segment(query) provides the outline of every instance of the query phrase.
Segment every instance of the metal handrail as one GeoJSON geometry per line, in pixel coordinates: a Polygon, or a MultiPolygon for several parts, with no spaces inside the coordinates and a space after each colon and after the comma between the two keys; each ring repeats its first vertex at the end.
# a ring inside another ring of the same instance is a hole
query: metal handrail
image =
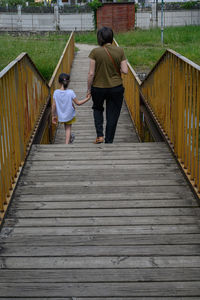
{"type": "Polygon", "coordinates": [[[200,146],[199,122],[200,106],[200,67],[188,59],[172,50],[166,50],[166,51],[141,85],[141,91],[147,105],[151,111],[168,143],[176,156],[185,173],[198,194],[200,190],[200,162],[199,158],[200,146]]]}
{"type": "Polygon", "coordinates": [[[29,152],[31,143],[43,110],[46,105],[49,95],[49,89],[48,85],[30,58],[27,53],[22,53],[4,69],[0,73],[0,155],[0,224],[2,220],[8,205],[20,172],[28,152],[29,152]]]}
{"type": "Polygon", "coordinates": [[[49,138],[52,136],[50,120],[50,107],[46,108],[49,104],[50,95],[57,86],[58,77],[60,72],[69,72],[71,67],[74,55],[74,33],[72,32],[48,85],[44,78],[40,73],[27,53],[22,53],[0,72],[0,161],[0,225],[2,221],[8,206],[21,171],[25,160],[29,152],[32,143],[35,138],[37,130],[42,118],[46,120],[40,135],[40,143],[50,143],[49,138]]]}
{"type": "MultiPolygon", "coordinates": [[[[134,70],[131,66],[129,62],[127,62],[128,68],[128,74],[126,75],[122,75],[123,83],[124,88],[125,86],[125,101],[131,117],[133,123],[137,133],[139,140],[140,140],[141,133],[140,135],[141,128],[140,113],[140,88],[141,82],[138,76],[134,70]]],[[[119,47],[119,46],[115,39],[114,38],[113,44],[119,47]]]]}

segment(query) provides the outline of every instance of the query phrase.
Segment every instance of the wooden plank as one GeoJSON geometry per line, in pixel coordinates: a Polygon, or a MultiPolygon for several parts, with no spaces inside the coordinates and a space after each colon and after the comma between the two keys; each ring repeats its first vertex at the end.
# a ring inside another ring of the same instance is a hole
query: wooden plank
{"type": "Polygon", "coordinates": [[[178,268],[165,268],[129,269],[61,269],[57,270],[51,269],[41,270],[43,269],[27,270],[17,270],[1,269],[0,283],[6,283],[13,282],[18,283],[22,282],[26,283],[30,282],[35,283],[46,282],[50,283],[63,282],[67,283],[68,282],[142,282],[149,281],[160,282],[165,281],[169,282],[178,281],[200,281],[200,273],[198,268],[185,268],[182,267],[178,268]]]}
{"type": "Polygon", "coordinates": [[[78,246],[81,245],[100,245],[98,246],[107,245],[144,245],[144,247],[147,245],[155,245],[164,244],[162,245],[175,244],[181,245],[188,244],[200,244],[200,233],[178,233],[178,234],[170,232],[166,234],[155,234],[152,232],[148,234],[132,234],[134,233],[126,234],[128,233],[120,234],[121,233],[115,234],[97,234],[73,235],[67,235],[66,233],[63,235],[53,235],[49,236],[44,234],[45,235],[38,235],[24,234],[20,234],[16,235],[12,234],[13,228],[4,227],[1,232],[0,236],[0,240],[2,243],[6,241],[6,243],[14,244],[13,247],[15,247],[15,244],[22,245],[47,246],[47,245],[51,246],[74,245],[78,246]]]}
{"type": "MultiPolygon", "coordinates": [[[[120,297],[116,296],[115,298],[111,297],[107,297],[103,296],[104,297],[92,297],[92,300],[115,300],[113,299],[120,300],[138,300],[138,297],[120,297]]],[[[65,300],[91,300],[91,297],[72,297],[68,298],[64,297],[65,300]]],[[[183,298],[178,297],[174,296],[175,297],[165,297],[164,300],[182,300],[183,298]]],[[[47,297],[49,298],[44,297],[40,298],[41,297],[34,298],[30,297],[27,299],[31,300],[35,299],[40,300],[47,300],[52,299],[52,298],[47,297]]],[[[140,299],[145,300],[155,300],[155,297],[147,297],[149,296],[145,297],[140,298],[140,299]]],[[[197,297],[185,297],[184,296],[184,300],[197,300],[197,297]]],[[[63,297],[59,298],[57,297],[53,297],[53,299],[54,300],[63,300],[63,297]]],[[[20,300],[24,300],[24,296],[23,298],[19,297],[15,297],[14,299],[20,300]]],[[[13,300],[13,298],[6,297],[5,297],[2,299],[9,300],[13,300]]],[[[163,300],[163,297],[157,297],[156,295],[156,300],[163,300]]],[[[1,300],[1,296],[0,298],[1,300]]]]}
{"type": "MultiPolygon", "coordinates": [[[[97,173],[88,171],[87,176],[87,180],[94,181],[118,181],[133,180],[137,182],[138,181],[145,181],[145,182],[151,178],[151,181],[168,180],[179,180],[184,181],[182,175],[178,172],[176,172],[172,173],[172,172],[164,174],[163,173],[148,175],[150,174],[128,174],[124,173],[118,174],[113,174],[113,172],[102,172],[98,169],[98,175],[97,173]]],[[[46,182],[70,182],[79,181],[83,179],[85,175],[84,169],[81,173],[81,171],[77,172],[67,172],[67,175],[66,173],[61,176],[60,172],[55,171],[49,174],[48,173],[44,174],[37,173],[33,175],[32,174],[28,174],[27,173],[26,178],[22,178],[19,182],[28,184],[34,182],[34,183],[39,182],[37,183],[46,182]]]]}
{"type": "Polygon", "coordinates": [[[109,193],[113,194],[113,192],[118,193],[118,192],[123,193],[145,193],[158,192],[159,194],[163,192],[174,193],[176,193],[181,196],[185,195],[185,197],[190,197],[192,196],[192,192],[188,189],[188,186],[181,186],[177,185],[171,186],[169,185],[168,187],[164,186],[156,186],[158,187],[152,186],[136,186],[132,187],[128,186],[119,186],[109,187],[109,189],[106,187],[92,186],[88,187],[87,185],[82,187],[78,186],[72,187],[70,186],[62,187],[62,189],[58,189],[57,187],[48,187],[48,189],[44,187],[37,187],[37,190],[33,185],[32,187],[28,186],[20,186],[19,184],[17,191],[16,190],[16,195],[47,195],[49,194],[54,195],[63,194],[61,195],[70,194],[74,194],[74,192],[77,194],[86,194],[84,193],[90,194],[88,193],[94,194],[96,191],[96,194],[109,193]]]}
{"type": "MultiPolygon", "coordinates": [[[[55,209],[57,210],[51,209],[44,209],[46,210],[39,209],[35,210],[29,209],[31,210],[25,209],[17,210],[14,216],[23,217],[62,217],[88,217],[93,216],[91,217],[100,216],[127,216],[131,217],[138,216],[196,216],[196,213],[199,212],[199,208],[194,209],[192,208],[184,208],[179,208],[124,208],[110,208],[102,209],[104,208],[95,209],[97,208],[83,209],[55,209]]],[[[14,213],[15,209],[14,208],[9,211],[14,213]]]]}
{"type": "Polygon", "coordinates": [[[172,225],[169,224],[165,225],[153,225],[117,226],[79,226],[81,227],[76,226],[72,227],[68,226],[64,227],[42,227],[42,232],[36,227],[31,228],[27,227],[17,227],[12,230],[12,235],[35,235],[40,236],[47,235],[51,236],[58,235],[85,235],[112,234],[133,234],[137,235],[146,234],[169,234],[171,233],[176,234],[195,233],[199,233],[199,226],[194,224],[178,225],[172,225]]]}
{"type": "Polygon", "coordinates": [[[178,184],[172,186],[168,185],[167,187],[163,185],[157,186],[146,186],[144,185],[131,187],[129,186],[119,186],[115,185],[114,187],[109,187],[109,189],[106,187],[100,186],[102,187],[96,186],[78,186],[78,185],[73,187],[69,185],[58,189],[57,187],[48,187],[48,189],[45,187],[39,187],[31,186],[33,187],[19,185],[17,191],[16,190],[16,195],[33,195],[31,194],[38,195],[47,195],[49,194],[54,195],[58,195],[58,193],[63,195],[66,194],[74,194],[74,192],[77,194],[90,194],[88,193],[94,194],[96,191],[96,194],[109,193],[107,194],[112,193],[113,195],[113,192],[118,193],[118,192],[123,193],[150,193],[155,192],[162,193],[166,192],[173,193],[178,193],[176,194],[182,196],[184,195],[185,197],[189,196],[189,198],[192,194],[187,185],[183,186],[184,185],[180,186],[178,184]]]}
{"type": "Polygon", "coordinates": [[[77,166],[84,165],[96,165],[94,166],[101,165],[140,165],[144,165],[148,166],[152,164],[154,165],[157,164],[174,164],[175,166],[175,162],[173,158],[157,159],[143,159],[142,161],[137,159],[125,160],[119,160],[119,158],[115,160],[107,159],[106,160],[102,159],[101,160],[95,159],[90,160],[88,157],[87,161],[84,157],[80,158],[77,158],[73,160],[68,158],[67,159],[67,155],[65,160],[58,160],[50,161],[46,160],[40,161],[32,161],[32,164],[37,165],[41,165],[39,164],[46,165],[56,165],[56,166],[68,164],[66,165],[79,165],[77,166]]]}
{"type": "MultiPolygon", "coordinates": [[[[106,169],[102,168],[98,169],[98,173],[94,168],[88,168],[87,171],[87,175],[88,177],[92,176],[98,179],[99,177],[100,179],[106,176],[110,176],[116,178],[122,178],[123,180],[123,177],[128,176],[132,179],[134,178],[145,179],[149,179],[151,174],[151,178],[163,177],[167,178],[171,177],[172,178],[178,177],[182,179],[182,175],[178,169],[174,168],[170,170],[171,169],[166,169],[166,170],[163,174],[163,169],[148,169],[148,168],[140,170],[141,169],[118,169],[118,172],[113,173],[113,169],[111,168],[106,169]]],[[[69,180],[71,176],[81,176],[85,175],[85,169],[69,169],[68,172],[61,170],[57,171],[58,170],[36,170],[28,169],[28,168],[23,172],[23,176],[24,174],[26,180],[32,178],[37,179],[38,177],[42,180],[43,178],[44,180],[48,177],[50,178],[54,176],[54,180],[58,180],[57,177],[61,177],[65,179],[68,178],[68,181],[69,180]]],[[[20,179],[22,180],[25,178],[23,177],[20,179]]]]}
{"type": "Polygon", "coordinates": [[[188,184],[182,179],[170,180],[170,179],[148,180],[143,179],[145,180],[114,180],[106,181],[102,180],[96,181],[86,181],[88,180],[82,181],[71,182],[61,181],[57,182],[53,181],[43,182],[30,182],[23,181],[23,183],[19,184],[27,187],[31,189],[32,187],[38,188],[46,188],[50,187],[53,188],[57,188],[61,187],[64,188],[69,186],[72,187],[86,187],[84,186],[91,187],[97,187],[95,186],[102,187],[116,187],[114,186],[123,187],[148,186],[152,187],[153,186],[165,186],[167,189],[167,186],[181,186],[181,185],[185,186],[188,184]]]}
{"type": "Polygon", "coordinates": [[[181,247],[178,245],[149,245],[145,247],[141,246],[130,246],[126,245],[124,246],[120,245],[110,246],[78,246],[59,246],[61,247],[53,246],[39,246],[35,247],[31,246],[17,246],[13,248],[9,245],[3,244],[0,249],[0,257],[38,257],[60,257],[58,258],[67,257],[84,257],[86,258],[92,256],[92,257],[125,256],[131,257],[138,256],[188,256],[190,257],[195,256],[200,256],[199,245],[182,245],[181,247]]]}
{"type": "Polygon", "coordinates": [[[107,296],[113,296],[111,297],[120,296],[124,297],[127,296],[155,296],[153,297],[162,296],[199,296],[199,286],[200,282],[191,282],[163,282],[155,283],[157,282],[123,283],[65,283],[51,283],[51,286],[47,283],[36,283],[32,284],[28,283],[9,283],[5,286],[6,285],[0,283],[1,296],[11,296],[14,294],[18,297],[26,297],[31,294],[33,298],[34,297],[44,297],[49,295],[50,292],[51,297],[72,297],[72,299],[80,296],[84,297],[107,296]]]}
{"type": "Polygon", "coordinates": [[[113,200],[117,201],[130,200],[148,200],[146,201],[152,200],[156,201],[157,200],[161,200],[165,202],[166,199],[168,202],[176,200],[182,200],[188,202],[197,204],[192,194],[189,198],[188,193],[186,199],[184,194],[179,194],[175,192],[163,192],[163,193],[154,191],[156,192],[147,193],[143,192],[144,193],[137,192],[139,193],[127,193],[129,192],[123,193],[118,193],[96,194],[88,193],[82,194],[64,194],[50,195],[52,194],[44,195],[40,195],[40,196],[32,194],[33,195],[24,195],[20,194],[19,196],[15,197],[15,201],[19,202],[20,201],[28,201],[35,202],[40,201],[44,202],[57,201],[57,202],[62,201],[66,201],[64,202],[71,201],[106,201],[113,200]]]}
{"type": "MultiPolygon", "coordinates": [[[[83,143],[79,145],[70,144],[70,145],[61,144],[45,145],[46,144],[38,145],[32,145],[31,152],[37,150],[49,149],[51,151],[57,151],[57,149],[76,149],[79,151],[84,148],[89,150],[92,149],[110,149],[108,150],[114,149],[118,150],[118,147],[124,149],[128,149],[132,150],[135,149],[139,150],[146,149],[154,149],[152,150],[159,149],[169,149],[167,145],[163,142],[155,143],[157,142],[142,143],[134,142],[136,143],[124,142],[126,143],[117,144],[117,148],[114,143],[112,144],[108,144],[102,143],[104,144],[83,143]]],[[[79,124],[80,128],[82,127],[81,123],[80,125],[79,124]]]]}
{"type": "Polygon", "coordinates": [[[96,257],[90,256],[84,257],[75,257],[71,256],[63,257],[1,257],[0,258],[1,269],[54,269],[64,269],[68,268],[73,269],[81,268],[79,269],[106,268],[111,268],[115,269],[126,268],[178,268],[200,268],[200,256],[179,256],[179,259],[176,255],[174,256],[157,256],[153,257],[149,256],[113,256],[105,257],[107,256],[96,257]]]}
{"type": "Polygon", "coordinates": [[[117,209],[121,208],[123,209],[127,208],[131,209],[138,208],[174,208],[178,207],[181,208],[198,207],[198,205],[195,201],[183,200],[182,199],[178,200],[173,199],[173,201],[165,200],[126,200],[121,200],[114,201],[116,200],[108,201],[110,200],[105,201],[101,200],[102,201],[72,201],[74,202],[66,201],[60,201],[56,200],[55,202],[50,201],[42,202],[41,200],[34,202],[32,198],[32,201],[20,201],[13,203],[13,208],[34,210],[39,209],[47,210],[54,209],[107,209],[105,208],[112,209],[110,208],[117,209]]]}
{"type": "Polygon", "coordinates": [[[48,160],[53,160],[57,161],[62,160],[60,161],[71,160],[75,160],[73,159],[79,160],[83,160],[81,159],[88,160],[102,160],[100,159],[107,160],[148,160],[148,159],[152,161],[153,159],[157,160],[164,159],[171,159],[171,156],[167,153],[154,154],[150,153],[146,154],[129,154],[131,155],[126,154],[126,153],[122,155],[121,153],[120,157],[116,154],[106,154],[108,155],[97,153],[83,154],[83,153],[79,155],[78,151],[77,153],[71,153],[67,155],[65,153],[61,154],[60,152],[59,156],[55,153],[50,153],[46,154],[44,153],[32,155],[29,156],[29,161],[32,160],[43,161],[48,160]]]}
{"type": "Polygon", "coordinates": [[[27,218],[21,218],[16,221],[15,218],[6,220],[4,224],[8,227],[14,226],[17,227],[56,227],[73,226],[71,227],[78,226],[114,226],[112,225],[120,226],[125,225],[129,226],[134,225],[164,225],[169,224],[171,225],[196,224],[199,220],[193,216],[156,216],[146,217],[148,216],[142,217],[115,217],[87,217],[83,218],[79,217],[73,218],[67,217],[69,218],[31,218],[33,219],[27,218]]]}
{"type": "MultiPolygon", "coordinates": [[[[88,161],[88,164],[84,163],[78,164],[73,164],[70,162],[63,162],[63,163],[60,161],[55,163],[54,161],[49,162],[42,162],[34,161],[32,162],[27,162],[26,165],[26,169],[28,172],[31,171],[37,172],[39,173],[41,171],[45,172],[46,171],[50,172],[70,170],[76,171],[79,170],[96,170],[96,164],[92,162],[88,161]]],[[[169,170],[172,171],[173,169],[177,170],[177,164],[176,166],[174,162],[172,162],[167,164],[149,164],[151,165],[145,164],[131,164],[119,165],[118,163],[114,164],[101,164],[103,165],[98,164],[98,170],[105,170],[105,172],[108,170],[112,170],[120,172],[126,170],[126,172],[131,171],[131,172],[135,172],[143,174],[147,174],[163,172],[163,168],[166,168],[166,173],[168,169],[169,170]]]]}
{"type": "Polygon", "coordinates": [[[23,209],[27,209],[31,210],[40,209],[46,210],[53,209],[94,209],[98,208],[102,209],[111,208],[116,209],[123,208],[121,209],[128,208],[130,209],[135,208],[159,208],[168,207],[172,208],[179,207],[185,208],[190,207],[198,207],[197,202],[196,204],[194,200],[192,204],[191,202],[186,200],[177,200],[173,199],[173,201],[165,200],[144,200],[136,201],[130,200],[112,201],[106,200],[108,201],[76,201],[72,202],[68,201],[60,202],[57,199],[56,202],[49,202],[35,201],[37,202],[32,201],[27,202],[21,201],[13,204],[13,208],[23,209]]]}
{"type": "MultiPolygon", "coordinates": [[[[113,299],[120,300],[138,300],[138,297],[120,297],[116,296],[115,298],[111,297],[107,297],[103,296],[104,297],[92,297],[92,300],[115,300],[113,299]]],[[[68,298],[64,297],[65,300],[91,300],[91,297],[83,297],[85,298],[79,297],[72,297],[68,298]]],[[[174,296],[170,297],[165,297],[164,300],[182,300],[183,298],[178,297],[174,296]]],[[[30,297],[27,299],[31,300],[35,299],[40,300],[47,300],[52,299],[52,298],[47,297],[49,298],[44,297],[40,298],[41,297],[34,298],[30,297]]],[[[155,297],[147,297],[149,296],[145,297],[140,298],[140,299],[145,300],[155,300],[155,297]]],[[[184,297],[184,300],[197,300],[197,297],[184,297]]],[[[54,300],[63,300],[63,297],[59,298],[57,297],[53,297],[53,299],[54,300]]],[[[15,297],[14,299],[20,300],[24,300],[24,296],[23,298],[19,297],[15,297]]],[[[13,300],[13,298],[6,297],[5,297],[2,299],[9,300],[13,300]]],[[[163,297],[157,297],[156,295],[156,300],[163,300],[163,297]]]]}
{"type": "Polygon", "coordinates": [[[113,147],[105,147],[101,146],[89,147],[83,147],[79,148],[78,146],[75,148],[70,145],[63,145],[63,147],[53,147],[50,145],[49,149],[45,147],[38,147],[34,150],[36,151],[31,151],[30,156],[39,155],[55,154],[64,155],[67,151],[68,155],[70,155],[73,148],[73,153],[81,154],[85,152],[92,155],[93,154],[105,154],[103,155],[119,154],[117,155],[126,154],[130,155],[145,154],[148,150],[148,153],[159,154],[161,152],[170,156],[171,156],[171,154],[168,148],[162,146],[158,148],[159,147],[141,147],[143,148],[137,147],[125,146],[121,146],[121,145],[115,148],[113,147]]]}

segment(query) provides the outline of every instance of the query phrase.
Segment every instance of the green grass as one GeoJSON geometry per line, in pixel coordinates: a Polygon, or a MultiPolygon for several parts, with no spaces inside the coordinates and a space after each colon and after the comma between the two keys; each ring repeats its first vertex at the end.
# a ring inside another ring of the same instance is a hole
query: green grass
{"type": "Polygon", "coordinates": [[[50,79],[67,42],[69,35],[59,35],[51,34],[44,36],[36,35],[28,37],[23,36],[19,37],[15,37],[8,35],[0,35],[0,70],[1,70],[21,53],[23,52],[27,52],[41,73],[47,81],[50,79]]]}
{"type": "MultiPolygon", "coordinates": [[[[137,30],[125,33],[116,34],[115,37],[120,46],[124,48],[127,57],[130,63],[137,72],[148,72],[154,65],[165,51],[165,50],[169,48],[174,50],[196,63],[200,66],[200,26],[185,26],[183,27],[168,27],[164,29],[164,44],[162,47],[161,40],[161,33],[160,29],[141,30],[137,30]]],[[[96,44],[96,33],[88,33],[86,34],[76,34],[76,42],[83,43],[96,44]]]]}
{"type": "MultiPolygon", "coordinates": [[[[148,72],[154,65],[167,48],[170,48],[187,57],[187,58],[200,65],[200,26],[185,26],[183,27],[169,27],[164,29],[164,46],[161,45],[161,36],[160,29],[142,30],[137,30],[125,33],[116,34],[115,37],[120,46],[124,48],[126,56],[133,67],[137,72],[148,72]]],[[[19,37],[15,37],[8,35],[0,35],[0,70],[1,70],[22,52],[27,52],[44,77],[49,80],[57,64],[61,54],[68,39],[69,35],[48,34],[44,36],[38,35],[27,37],[23,36],[19,37]]],[[[96,36],[95,32],[76,34],[75,38],[77,43],[85,43],[97,45],[96,36]]]]}

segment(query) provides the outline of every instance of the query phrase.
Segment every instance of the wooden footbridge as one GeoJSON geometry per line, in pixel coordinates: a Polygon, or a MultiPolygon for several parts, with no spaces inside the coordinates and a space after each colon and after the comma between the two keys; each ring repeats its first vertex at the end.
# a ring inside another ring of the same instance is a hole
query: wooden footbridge
{"type": "MultiPolygon", "coordinates": [[[[167,51],[145,81],[141,83],[130,66],[128,76],[123,80],[126,87],[126,101],[121,114],[114,144],[106,144],[94,145],[95,133],[92,116],[91,101],[77,109],[77,122],[72,126],[76,137],[74,144],[65,145],[63,127],[57,127],[54,144],[46,144],[53,139],[55,131],[50,122],[50,98],[48,94],[49,87],[43,80],[28,56],[23,54],[5,70],[0,73],[1,95],[0,111],[1,115],[0,131],[1,137],[1,180],[0,191],[2,226],[0,234],[0,299],[105,300],[162,300],[178,299],[191,300],[200,299],[200,237],[198,196],[199,186],[199,144],[200,68],[172,51],[167,51]],[[148,125],[155,142],[141,143],[139,138],[144,135],[144,124],[148,125]],[[9,91],[4,88],[14,75],[22,89],[13,88],[9,91]],[[34,82],[30,88],[25,78],[34,82]],[[13,100],[21,109],[12,106],[13,100]],[[13,125],[11,130],[8,124],[12,119],[13,125]],[[159,67],[164,68],[163,74],[159,67]]],[[[78,45],[79,50],[75,56],[71,72],[71,86],[79,98],[85,96],[88,67],[88,56],[91,46],[78,45]]],[[[55,88],[58,74],[62,71],[69,71],[74,51],[73,33],[49,84],[51,91],[55,88]]]]}

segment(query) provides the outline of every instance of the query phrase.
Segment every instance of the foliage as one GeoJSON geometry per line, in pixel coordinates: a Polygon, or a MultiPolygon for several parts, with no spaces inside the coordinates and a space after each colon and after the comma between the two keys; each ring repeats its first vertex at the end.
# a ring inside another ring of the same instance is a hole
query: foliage
{"type": "Polygon", "coordinates": [[[190,9],[195,7],[199,2],[200,1],[188,1],[190,2],[181,3],[181,7],[184,9],[190,9]]]}
{"type": "Polygon", "coordinates": [[[95,29],[97,29],[97,12],[98,8],[102,6],[102,3],[98,0],[93,0],[92,2],[88,3],[89,7],[93,10],[93,17],[95,29]]]}
{"type": "Polygon", "coordinates": [[[26,7],[26,2],[28,2],[28,5],[32,7],[39,7],[44,6],[44,2],[36,2],[33,0],[0,0],[0,6],[5,7],[7,3],[9,7],[14,7],[18,5],[21,5],[22,7],[26,7]]]}
{"type": "Polygon", "coordinates": [[[26,1],[27,0],[0,0],[0,6],[6,6],[7,3],[8,5],[13,7],[19,5],[23,5],[21,6],[25,5],[26,1]]]}
{"type": "MultiPolygon", "coordinates": [[[[165,0],[164,5],[164,9],[167,10],[174,10],[191,9],[200,9],[200,2],[199,0],[197,1],[190,1],[182,3],[183,2],[166,2],[165,0]]],[[[158,10],[161,10],[161,5],[163,5],[159,2],[157,5],[158,10]]]]}
{"type": "Polygon", "coordinates": [[[138,7],[138,3],[135,3],[135,13],[137,12],[139,5],[138,7]]]}
{"type": "Polygon", "coordinates": [[[28,36],[19,36],[17,37],[3,34],[5,35],[0,35],[0,71],[8,64],[13,60],[22,52],[27,52],[37,67],[44,77],[48,80],[50,79],[56,66],[63,51],[67,41],[70,35],[46,34],[45,36],[37,35],[26,37],[28,36]]]}
{"type": "Polygon", "coordinates": [[[29,2],[29,6],[32,7],[41,7],[45,5],[43,4],[45,3],[41,2],[27,1],[29,2]]]}

